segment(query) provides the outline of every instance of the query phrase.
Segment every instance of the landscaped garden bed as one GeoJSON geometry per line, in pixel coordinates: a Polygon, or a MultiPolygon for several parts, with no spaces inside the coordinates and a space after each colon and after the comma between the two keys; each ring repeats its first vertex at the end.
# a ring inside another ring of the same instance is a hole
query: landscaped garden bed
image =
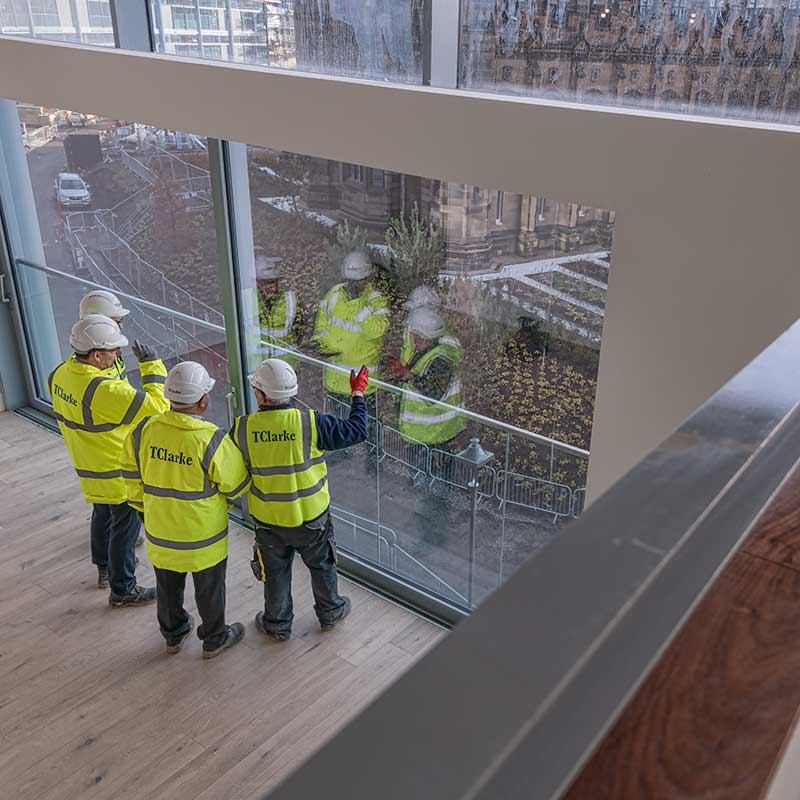
{"type": "Polygon", "coordinates": [[[607,284],[609,279],[609,269],[600,265],[595,262],[586,260],[577,260],[559,264],[560,266],[581,275],[607,284]]]}
{"type": "Polygon", "coordinates": [[[513,293],[523,304],[534,307],[544,313],[548,321],[552,320],[565,322],[579,326],[590,332],[600,336],[602,332],[603,318],[599,315],[535,288],[519,282],[514,282],[513,293]]]}
{"type": "Polygon", "coordinates": [[[605,309],[607,291],[579,279],[556,271],[536,274],[529,277],[549,287],[589,304],[605,309]]]}

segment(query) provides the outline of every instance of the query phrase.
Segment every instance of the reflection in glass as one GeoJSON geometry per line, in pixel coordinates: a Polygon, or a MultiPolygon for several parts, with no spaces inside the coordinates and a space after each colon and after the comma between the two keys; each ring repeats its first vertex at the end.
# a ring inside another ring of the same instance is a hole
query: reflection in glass
{"type": "Polygon", "coordinates": [[[1,0],[0,5],[0,33],[17,36],[25,36],[94,45],[111,47],[115,46],[110,0],[73,0],[67,3],[56,0],[1,0]]]}
{"type": "Polygon", "coordinates": [[[799,3],[762,0],[734,3],[711,0],[690,4],[677,0],[658,2],[536,2],[530,0],[463,0],[461,7],[461,87],[537,96],[552,99],[659,109],[664,111],[797,122],[800,102],[800,41],[798,37],[799,3]]]}
{"type": "Polygon", "coordinates": [[[190,57],[234,61],[329,74],[421,83],[423,0],[201,0],[198,4],[181,0],[152,0],[156,51],[190,57]]]}
{"type": "MultiPolygon", "coordinates": [[[[28,162],[46,264],[60,274],[48,276],[50,300],[62,358],[69,354],[68,332],[77,318],[80,297],[96,285],[131,297],[122,303],[133,311],[125,320],[125,333],[131,342],[138,338],[151,345],[170,367],[179,360],[201,361],[221,388],[213,394],[208,418],[224,426],[228,417],[225,396],[229,390],[224,324],[218,280],[215,230],[206,144],[203,138],[84,114],[82,126],[71,125],[64,111],[46,112],[58,121],[49,127],[49,134],[28,142],[28,162]],[[81,211],[65,197],[64,186],[77,181],[90,196],[81,198],[81,211]]],[[[136,362],[130,352],[124,354],[129,374],[134,373],[136,362]]],[[[45,377],[56,364],[37,364],[45,377]]],[[[27,301],[41,303],[31,296],[27,301]]]]}
{"type": "Polygon", "coordinates": [[[370,436],[367,444],[328,456],[336,537],[342,548],[456,604],[471,608],[581,510],[611,256],[614,212],[532,195],[518,195],[253,147],[248,152],[256,267],[254,288],[243,290],[243,306],[260,308],[261,340],[249,344],[248,364],[281,353],[297,367],[300,383],[299,403],[344,417],[349,410],[348,371],[367,363],[375,379],[369,395],[370,436]]]}

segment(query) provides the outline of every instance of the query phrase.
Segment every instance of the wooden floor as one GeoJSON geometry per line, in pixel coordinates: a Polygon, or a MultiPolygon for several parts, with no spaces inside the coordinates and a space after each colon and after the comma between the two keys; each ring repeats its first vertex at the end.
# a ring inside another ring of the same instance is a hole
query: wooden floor
{"type": "MultiPolygon", "coordinates": [[[[262,604],[261,587],[250,573],[251,534],[238,528],[232,533],[228,575],[228,620],[246,623],[245,642],[216,660],[202,661],[200,641],[192,637],[179,656],[167,656],[156,624],[155,608],[110,610],[106,593],[95,588],[96,572],[89,559],[89,507],[83,501],[61,439],[12,414],[0,415],[0,796],[16,800],[133,797],[155,800],[259,798],[400,675],[443,634],[438,628],[347,582],[342,587],[353,599],[353,614],[334,631],[322,635],[314,616],[308,578],[301,564],[295,574],[295,622],[292,640],[282,645],[264,640],[254,628],[253,617],[262,604]]],[[[142,551],[138,582],[154,586],[152,572],[142,551]]]]}

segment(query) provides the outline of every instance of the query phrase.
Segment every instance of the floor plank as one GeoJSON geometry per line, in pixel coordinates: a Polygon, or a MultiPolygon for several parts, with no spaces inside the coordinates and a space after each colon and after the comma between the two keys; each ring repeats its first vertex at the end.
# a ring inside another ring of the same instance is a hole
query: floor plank
{"type": "MultiPolygon", "coordinates": [[[[98,590],[87,550],[90,509],[83,501],[61,439],[10,413],[0,413],[0,782],[4,795],[20,800],[57,800],[87,796],[102,798],[129,795],[176,800],[183,798],[257,798],[320,746],[444,634],[439,628],[348,582],[341,582],[355,604],[350,618],[330,634],[319,631],[306,570],[298,561],[295,572],[295,621],[292,640],[282,645],[263,639],[254,628],[253,617],[263,604],[262,586],[250,574],[251,534],[232,528],[228,576],[228,618],[244,621],[248,632],[243,645],[213,661],[202,661],[200,641],[192,637],[179,656],[167,657],[156,625],[154,608],[109,610],[106,593],[98,590]]],[[[139,581],[152,586],[152,569],[141,551],[139,581]]],[[[191,589],[187,590],[187,609],[195,610],[191,589]]]]}

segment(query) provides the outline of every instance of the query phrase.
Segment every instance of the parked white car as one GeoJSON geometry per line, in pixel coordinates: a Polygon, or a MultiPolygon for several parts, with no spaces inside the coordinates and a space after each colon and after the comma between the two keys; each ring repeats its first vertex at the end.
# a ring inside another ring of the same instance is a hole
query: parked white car
{"type": "Polygon", "coordinates": [[[97,120],[96,115],[90,114],[85,114],[78,112],[69,112],[67,116],[67,122],[70,127],[78,125],[82,127],[88,124],[94,124],[97,120]]]}
{"type": "Polygon", "coordinates": [[[59,173],[55,182],[56,198],[58,205],[63,208],[68,207],[89,207],[91,204],[91,196],[89,188],[82,178],[78,174],[72,173],[59,173]]]}

